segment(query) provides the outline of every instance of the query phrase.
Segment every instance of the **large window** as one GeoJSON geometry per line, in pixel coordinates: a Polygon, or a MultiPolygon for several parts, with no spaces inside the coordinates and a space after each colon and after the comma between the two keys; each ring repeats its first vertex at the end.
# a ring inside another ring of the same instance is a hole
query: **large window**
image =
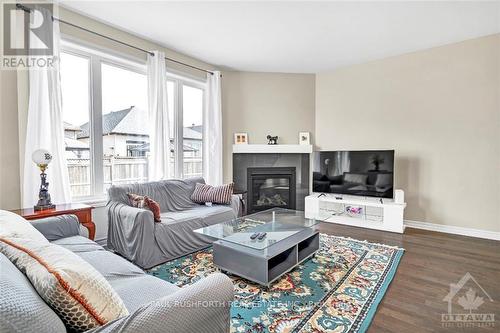
{"type": "Polygon", "coordinates": [[[72,197],[102,197],[111,185],[146,181],[148,177],[149,143],[149,124],[147,108],[147,82],[145,65],[103,53],[99,51],[65,42],[61,56],[61,79],[63,112],[67,166],[69,174],[72,197]]]}
{"type": "MultiPolygon", "coordinates": [[[[90,48],[64,41],[61,56],[61,78],[67,166],[69,172],[72,197],[102,197],[111,185],[146,181],[148,177],[148,164],[150,160],[149,137],[150,122],[147,109],[147,81],[145,64],[125,59],[90,48]]],[[[171,178],[185,178],[203,175],[202,161],[203,157],[202,145],[203,139],[203,112],[205,105],[205,83],[174,74],[168,73],[167,89],[170,126],[170,142],[171,178]]]]}

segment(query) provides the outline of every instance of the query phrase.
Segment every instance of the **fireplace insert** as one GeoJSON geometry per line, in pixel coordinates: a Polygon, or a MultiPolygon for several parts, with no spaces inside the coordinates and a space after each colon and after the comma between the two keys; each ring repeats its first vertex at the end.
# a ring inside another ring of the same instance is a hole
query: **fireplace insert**
{"type": "Polygon", "coordinates": [[[256,167],[252,168],[247,168],[247,208],[249,214],[271,208],[278,207],[283,208],[296,209],[296,172],[295,167],[256,167]]]}

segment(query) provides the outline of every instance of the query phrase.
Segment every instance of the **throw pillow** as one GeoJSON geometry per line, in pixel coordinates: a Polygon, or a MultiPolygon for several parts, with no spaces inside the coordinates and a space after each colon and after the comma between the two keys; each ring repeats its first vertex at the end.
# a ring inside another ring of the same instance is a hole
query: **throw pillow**
{"type": "Polygon", "coordinates": [[[146,207],[145,196],[143,196],[131,193],[127,193],[127,195],[130,201],[130,205],[133,207],[140,208],[144,208],[146,207]]]}
{"type": "Polygon", "coordinates": [[[160,209],[160,207],[158,203],[152,199],[146,196],[145,195],[145,199],[144,199],[147,206],[153,213],[154,218],[155,222],[161,222],[160,209]]]}
{"type": "Polygon", "coordinates": [[[231,183],[215,187],[207,184],[197,183],[194,190],[193,194],[191,195],[191,199],[193,202],[203,204],[209,202],[219,204],[230,204],[232,195],[233,193],[234,183],[231,183]]]}
{"type": "Polygon", "coordinates": [[[131,206],[138,208],[146,208],[152,211],[154,217],[154,221],[157,222],[161,222],[161,219],[160,214],[161,210],[159,204],[155,201],[147,196],[143,196],[131,193],[126,194],[128,195],[130,202],[131,206]]]}
{"type": "Polygon", "coordinates": [[[103,276],[88,263],[71,251],[52,243],[29,239],[0,237],[0,251],[21,271],[27,276],[38,293],[58,315],[64,323],[69,331],[82,332],[98,327],[129,314],[123,302],[103,276]]]}
{"type": "Polygon", "coordinates": [[[0,210],[0,237],[6,237],[25,238],[47,242],[49,241],[28,221],[22,217],[14,213],[4,210],[0,210]]]}

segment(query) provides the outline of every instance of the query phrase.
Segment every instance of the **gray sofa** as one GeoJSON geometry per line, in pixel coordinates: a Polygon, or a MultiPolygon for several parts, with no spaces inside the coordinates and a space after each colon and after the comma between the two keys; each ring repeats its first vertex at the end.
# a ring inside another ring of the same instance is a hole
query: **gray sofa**
{"type": "MultiPolygon", "coordinates": [[[[219,273],[213,274],[189,286],[181,288],[145,273],[135,265],[105,249],[96,243],[79,235],[79,223],[75,215],[66,215],[55,218],[51,218],[35,221],[34,226],[50,241],[71,250],[89,263],[103,275],[122,299],[130,314],[91,331],[95,333],[170,332],[174,333],[191,332],[230,332],[230,309],[229,304],[233,299],[233,285],[228,277],[219,273]]],[[[64,324],[33,288],[29,280],[0,252],[0,332],[47,333],[67,332],[64,324]]]]}
{"type": "Polygon", "coordinates": [[[108,213],[108,231],[107,246],[139,266],[145,268],[150,268],[165,262],[196,251],[208,246],[214,240],[192,231],[196,229],[236,218],[240,212],[240,201],[238,196],[233,195],[231,205],[216,205],[208,206],[195,203],[190,199],[196,183],[205,183],[204,178],[191,178],[184,180],[170,180],[137,184],[132,184],[113,186],[108,190],[109,200],[107,205],[108,213]],[[129,205],[128,193],[146,195],[159,203],[161,211],[161,223],[154,222],[152,212],[147,209],[134,208],[129,205]]]}

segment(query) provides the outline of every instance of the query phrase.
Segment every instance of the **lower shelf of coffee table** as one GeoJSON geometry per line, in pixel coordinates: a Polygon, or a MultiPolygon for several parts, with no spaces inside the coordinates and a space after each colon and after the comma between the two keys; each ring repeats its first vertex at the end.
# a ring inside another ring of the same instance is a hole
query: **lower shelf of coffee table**
{"type": "Polygon", "coordinates": [[[269,286],[272,282],[291,270],[299,264],[313,255],[319,248],[319,232],[312,229],[307,229],[302,232],[289,238],[275,244],[263,250],[257,250],[240,245],[220,240],[213,243],[213,253],[214,263],[223,270],[242,277],[265,286],[269,286]]]}

